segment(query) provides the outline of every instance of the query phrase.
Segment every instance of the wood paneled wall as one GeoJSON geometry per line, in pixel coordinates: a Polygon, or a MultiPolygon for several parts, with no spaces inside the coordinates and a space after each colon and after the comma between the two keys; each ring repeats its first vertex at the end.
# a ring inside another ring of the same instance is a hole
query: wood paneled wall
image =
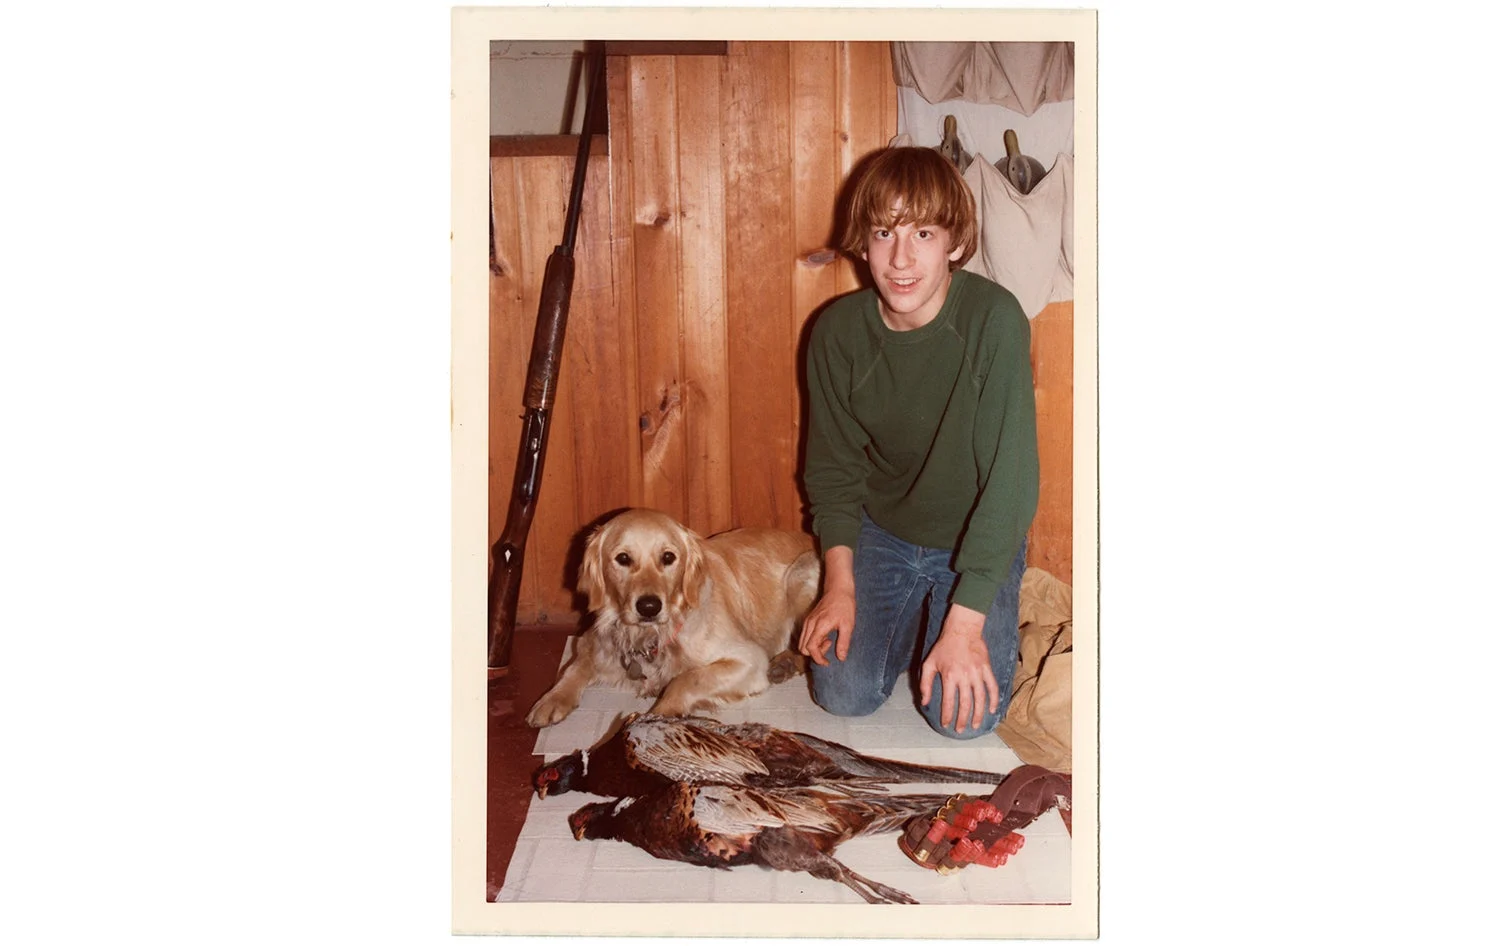
{"type": "Polygon", "coordinates": [[[1051,303],[1032,319],[1032,362],[1036,404],[1040,475],[1038,507],[1029,536],[1028,564],[1044,569],[1068,584],[1072,584],[1073,486],[1073,372],[1074,338],[1073,301],[1051,303]]]}
{"type": "MultiPolygon", "coordinates": [[[[591,158],[575,255],[577,272],[541,490],[527,548],[517,623],[572,623],[580,617],[572,590],[584,533],[605,514],[629,505],[649,505],[670,512],[704,535],[744,524],[805,528],[804,501],[799,482],[802,412],[800,370],[805,324],[829,299],[859,287],[854,265],[833,251],[834,205],[848,172],[861,157],[885,145],[896,132],[896,99],[888,43],[733,42],[725,56],[613,56],[608,59],[609,155],[591,158]]],[[[504,527],[520,435],[521,399],[544,262],[561,236],[573,158],[533,156],[492,158],[497,272],[491,276],[490,542],[504,527]]],[[[1061,318],[1049,308],[1033,327],[1039,378],[1056,364],[1061,318]]],[[[1047,556],[1062,522],[1037,518],[1031,557],[1047,556]]],[[[1071,401],[1071,306],[1067,310],[1068,405],[1071,401]]]]}

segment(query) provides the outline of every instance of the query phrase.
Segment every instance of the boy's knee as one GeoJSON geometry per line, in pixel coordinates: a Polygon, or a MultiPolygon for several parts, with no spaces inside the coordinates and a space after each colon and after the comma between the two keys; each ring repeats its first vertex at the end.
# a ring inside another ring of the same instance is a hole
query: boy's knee
{"type": "Polygon", "coordinates": [[[941,726],[940,714],[931,714],[924,712],[923,716],[933,730],[946,737],[958,740],[969,740],[993,734],[1000,721],[1000,717],[992,717],[987,714],[982,720],[980,726],[976,727],[972,725],[972,719],[966,722],[966,728],[961,732],[956,730],[953,725],[946,727],[941,726]]]}
{"type": "Polygon", "coordinates": [[[984,713],[979,726],[973,726],[972,716],[965,721],[965,727],[962,732],[956,729],[956,720],[945,728],[941,722],[941,711],[940,706],[935,709],[931,707],[923,708],[923,717],[933,730],[946,737],[959,740],[969,740],[992,734],[998,726],[1003,716],[984,713]]]}
{"type": "MultiPolygon", "coordinates": [[[[927,705],[919,707],[923,717],[933,730],[948,738],[963,740],[973,739],[993,734],[1007,713],[1009,701],[1009,697],[1003,698],[996,713],[983,712],[979,726],[973,726],[972,713],[965,721],[965,727],[962,732],[956,729],[956,717],[947,727],[943,726],[941,720],[942,710],[940,682],[935,682],[931,699],[927,705]]],[[[957,708],[953,712],[957,717],[957,708]]]]}
{"type": "Polygon", "coordinates": [[[871,715],[883,705],[888,696],[873,688],[853,685],[854,681],[844,677],[822,675],[814,673],[812,677],[812,694],[814,700],[820,708],[836,716],[856,717],[871,715]]]}

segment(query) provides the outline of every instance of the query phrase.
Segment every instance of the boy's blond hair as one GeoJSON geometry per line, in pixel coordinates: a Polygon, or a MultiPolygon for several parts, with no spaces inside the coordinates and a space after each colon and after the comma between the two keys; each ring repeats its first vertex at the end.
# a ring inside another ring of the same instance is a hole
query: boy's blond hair
{"type": "Polygon", "coordinates": [[[875,152],[857,181],[851,196],[841,248],[857,258],[865,253],[870,231],[878,227],[891,228],[904,223],[939,226],[949,230],[953,248],[964,248],[959,258],[949,263],[949,269],[959,268],[973,256],[977,248],[977,216],[973,194],[953,164],[934,149],[922,147],[894,147],[875,152]],[[892,206],[901,204],[901,212],[893,215],[892,206]]]}

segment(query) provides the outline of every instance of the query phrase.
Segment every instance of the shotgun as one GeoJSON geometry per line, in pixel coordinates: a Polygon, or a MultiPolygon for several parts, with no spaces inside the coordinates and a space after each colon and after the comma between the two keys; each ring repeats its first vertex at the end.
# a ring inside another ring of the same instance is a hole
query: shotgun
{"type": "Polygon", "coordinates": [[[491,549],[493,566],[489,589],[488,627],[489,641],[488,662],[492,678],[508,672],[526,541],[535,512],[540,486],[574,277],[574,248],[598,98],[603,81],[604,46],[601,41],[592,48],[591,74],[562,241],[551,251],[545,269],[523,400],[525,410],[511,496],[504,530],[491,549]]]}

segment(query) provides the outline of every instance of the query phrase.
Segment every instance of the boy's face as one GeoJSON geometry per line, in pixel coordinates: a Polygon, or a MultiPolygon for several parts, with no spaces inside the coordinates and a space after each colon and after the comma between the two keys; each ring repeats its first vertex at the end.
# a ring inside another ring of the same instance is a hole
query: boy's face
{"type": "Polygon", "coordinates": [[[869,264],[881,302],[881,313],[891,327],[900,330],[917,328],[930,322],[942,308],[951,279],[950,263],[962,256],[962,248],[951,247],[951,234],[945,227],[907,222],[891,227],[873,226],[868,236],[864,258],[869,264]]]}

